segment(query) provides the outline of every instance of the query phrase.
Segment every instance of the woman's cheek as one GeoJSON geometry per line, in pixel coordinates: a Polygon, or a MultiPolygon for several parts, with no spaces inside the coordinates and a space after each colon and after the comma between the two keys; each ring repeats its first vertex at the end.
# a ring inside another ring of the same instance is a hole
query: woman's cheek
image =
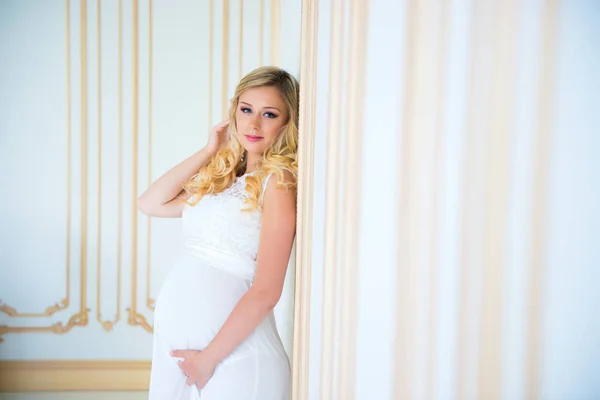
{"type": "Polygon", "coordinates": [[[271,135],[275,136],[280,129],[281,129],[282,125],[277,121],[270,121],[270,122],[268,125],[268,130],[271,135]]]}

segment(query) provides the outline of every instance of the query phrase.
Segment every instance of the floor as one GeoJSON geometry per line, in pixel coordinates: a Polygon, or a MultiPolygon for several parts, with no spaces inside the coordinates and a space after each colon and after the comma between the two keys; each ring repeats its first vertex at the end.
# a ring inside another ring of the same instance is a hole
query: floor
{"type": "Polygon", "coordinates": [[[109,400],[147,400],[148,396],[148,393],[143,391],[135,392],[110,392],[45,392],[9,393],[0,393],[0,400],[109,400]]]}

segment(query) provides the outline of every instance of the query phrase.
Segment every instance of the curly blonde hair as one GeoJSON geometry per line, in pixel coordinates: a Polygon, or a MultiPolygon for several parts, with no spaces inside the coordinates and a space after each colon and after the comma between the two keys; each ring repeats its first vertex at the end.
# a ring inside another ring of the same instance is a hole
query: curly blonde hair
{"type": "Polygon", "coordinates": [[[288,120],[282,128],[279,134],[268,149],[264,152],[263,157],[255,173],[246,176],[246,188],[247,194],[245,202],[249,207],[244,211],[254,211],[260,208],[263,183],[265,178],[273,173],[277,179],[277,185],[287,189],[296,187],[298,164],[297,160],[299,99],[299,85],[296,79],[286,71],[278,67],[266,66],[255,69],[241,79],[230,102],[229,113],[230,122],[228,132],[230,139],[206,165],[184,185],[184,189],[190,194],[189,204],[194,205],[206,194],[216,194],[222,192],[233,184],[237,178],[245,172],[246,168],[247,157],[243,157],[246,151],[240,142],[238,135],[235,117],[241,95],[248,89],[269,86],[278,88],[282,97],[288,108],[288,120]],[[292,179],[286,179],[284,175],[285,170],[291,174],[292,179]]]}

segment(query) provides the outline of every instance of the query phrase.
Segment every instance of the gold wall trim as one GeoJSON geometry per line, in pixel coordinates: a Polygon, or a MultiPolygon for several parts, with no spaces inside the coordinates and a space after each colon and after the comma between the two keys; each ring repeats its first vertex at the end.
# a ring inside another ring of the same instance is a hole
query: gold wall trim
{"type": "Polygon", "coordinates": [[[70,283],[71,261],[70,257],[71,251],[71,240],[72,236],[71,227],[71,197],[72,183],[71,179],[72,161],[72,147],[71,143],[72,129],[72,110],[71,87],[71,40],[70,17],[70,0],[66,0],[66,28],[66,90],[67,112],[67,166],[68,170],[67,175],[67,204],[66,223],[67,227],[66,250],[66,296],[63,305],[68,308],[70,301],[70,283]]]}
{"type": "Polygon", "coordinates": [[[278,66],[280,62],[279,60],[280,48],[280,0],[271,0],[270,24],[270,36],[271,40],[270,47],[270,64],[274,66],[278,66]]]}
{"type": "MultiPolygon", "coordinates": [[[[101,205],[102,191],[102,109],[101,104],[102,98],[101,81],[101,70],[102,64],[101,51],[102,47],[101,34],[101,0],[97,0],[97,92],[98,131],[97,144],[97,169],[98,167],[97,176],[98,181],[97,196],[97,203],[98,205],[97,214],[98,225],[97,240],[97,313],[96,318],[106,331],[110,331],[118,319],[119,307],[117,305],[117,315],[114,320],[107,320],[103,321],[102,316],[101,292],[102,282],[102,259],[101,255],[102,249],[102,243],[101,239],[102,229],[101,205]]],[[[120,263],[120,259],[116,262],[120,263]]]]}
{"type": "Polygon", "coordinates": [[[325,213],[324,259],[323,270],[323,292],[321,346],[321,399],[334,399],[334,390],[336,337],[338,265],[338,229],[340,162],[340,139],[343,97],[342,96],[342,81],[344,65],[343,59],[344,25],[345,14],[343,0],[333,0],[331,7],[331,21],[329,87],[329,111],[327,133],[327,151],[325,213]]]}
{"type": "Polygon", "coordinates": [[[222,117],[223,119],[227,118],[228,114],[228,89],[229,55],[228,51],[229,43],[229,0],[223,0],[223,33],[222,56],[222,70],[223,74],[222,79],[222,87],[221,89],[222,93],[222,117]]]}
{"type": "Polygon", "coordinates": [[[97,0],[97,16],[98,78],[98,192],[98,239],[97,246],[98,250],[97,293],[97,320],[107,332],[111,331],[120,319],[121,301],[121,279],[122,259],[121,261],[122,217],[121,201],[122,195],[122,0],[118,1],[118,106],[118,188],[117,205],[118,211],[117,228],[117,304],[115,316],[113,320],[102,320],[101,288],[102,284],[101,275],[101,190],[101,175],[102,165],[101,161],[102,153],[101,149],[102,145],[101,137],[102,133],[101,124],[102,115],[101,108],[101,38],[101,0],[97,0]]]}
{"type": "Polygon", "coordinates": [[[82,158],[82,168],[81,166],[82,183],[81,196],[82,200],[81,219],[82,223],[81,230],[82,239],[81,246],[81,257],[80,261],[81,269],[81,284],[80,313],[79,313],[81,325],[87,325],[88,319],[86,304],[87,302],[87,215],[88,211],[87,202],[87,176],[88,172],[87,163],[87,126],[88,122],[87,113],[88,108],[87,103],[87,11],[86,0],[80,0],[81,14],[80,16],[81,20],[81,71],[82,109],[81,122],[82,146],[81,150],[82,158]]]}
{"type": "Polygon", "coordinates": [[[344,174],[342,251],[341,268],[341,317],[340,348],[338,357],[339,377],[339,398],[351,400],[356,397],[356,358],[358,287],[361,207],[362,195],[362,154],[364,130],[363,123],[365,82],[368,23],[368,2],[361,0],[351,0],[350,5],[350,28],[348,70],[348,88],[346,112],[346,152],[344,174]]]}
{"type": "Polygon", "coordinates": [[[207,104],[208,112],[208,128],[210,129],[212,126],[213,115],[212,114],[213,110],[212,106],[213,100],[213,39],[213,28],[214,30],[213,21],[213,0],[209,0],[209,18],[208,47],[209,51],[208,58],[208,83],[207,88],[208,106],[207,104]]]}
{"type": "Polygon", "coordinates": [[[0,305],[0,311],[12,317],[48,317],[54,315],[57,311],[63,310],[67,308],[69,304],[69,295],[59,302],[47,307],[43,312],[37,313],[19,312],[16,308],[12,307],[7,304],[0,305]]]}
{"type": "Polygon", "coordinates": [[[115,322],[120,320],[121,314],[121,297],[122,275],[122,241],[123,209],[122,205],[123,193],[123,107],[123,81],[122,77],[123,65],[123,46],[122,42],[123,34],[122,0],[119,0],[118,5],[119,9],[118,16],[118,53],[118,63],[119,67],[118,76],[118,162],[118,207],[117,257],[117,267],[118,271],[117,292],[117,313],[115,322]]]}
{"type": "Polygon", "coordinates": [[[264,0],[259,0],[259,44],[258,42],[259,48],[259,66],[263,66],[263,55],[264,49],[263,51],[264,29],[264,0]]]}
{"type": "MultiPolygon", "coordinates": [[[[148,0],[149,10],[149,26],[148,30],[149,48],[148,47],[149,55],[148,93],[148,160],[147,164],[148,176],[148,188],[152,183],[152,160],[153,138],[152,112],[153,108],[153,36],[153,0],[148,0]]],[[[147,233],[146,237],[147,241],[147,254],[146,301],[147,310],[154,311],[155,305],[155,300],[151,298],[151,237],[152,239],[151,233],[152,219],[149,215],[147,218],[147,233]]]]}
{"type": "Polygon", "coordinates": [[[98,185],[96,193],[97,195],[97,219],[98,223],[97,234],[97,297],[97,314],[96,318],[107,332],[112,329],[113,321],[103,321],[101,315],[101,283],[102,257],[101,259],[102,245],[101,237],[102,229],[101,211],[102,185],[102,128],[101,85],[101,68],[102,64],[101,59],[101,0],[97,0],[97,81],[97,104],[98,120],[97,127],[98,131],[97,140],[97,175],[98,185]]]}
{"type": "Polygon", "coordinates": [[[558,0],[543,1],[542,36],[539,81],[539,103],[537,130],[534,137],[533,156],[533,192],[531,250],[529,273],[529,292],[527,310],[529,310],[526,343],[525,372],[525,392],[524,397],[534,399],[540,397],[541,363],[541,353],[543,344],[542,319],[544,292],[543,284],[546,280],[546,273],[544,253],[547,229],[546,220],[548,209],[547,193],[548,193],[551,150],[553,105],[555,100],[556,48],[558,0]]]}
{"type": "Polygon", "coordinates": [[[314,167],[315,114],[316,110],[317,78],[318,5],[318,0],[304,0],[302,4],[301,53],[301,69],[299,129],[300,133],[299,146],[298,219],[297,223],[298,229],[296,254],[293,350],[292,365],[292,400],[308,400],[309,386],[310,330],[312,239],[314,167]]]}
{"type": "Polygon", "coordinates": [[[0,361],[0,392],[45,391],[93,390],[97,391],[110,390],[148,390],[150,378],[150,361],[69,361],[0,361]]]}
{"type": "Polygon", "coordinates": [[[138,325],[148,332],[152,332],[154,330],[145,317],[137,311],[138,253],[138,212],[137,208],[138,178],[139,151],[138,147],[139,131],[139,124],[138,120],[139,114],[139,22],[139,5],[138,0],[133,0],[133,96],[133,130],[132,134],[133,148],[133,171],[132,196],[133,200],[132,205],[132,232],[131,295],[131,305],[128,309],[128,323],[135,326],[138,325]]]}
{"type": "Polygon", "coordinates": [[[244,7],[243,6],[243,0],[239,0],[239,14],[238,21],[239,29],[238,46],[239,68],[238,72],[239,80],[241,80],[243,76],[243,28],[244,24],[243,11],[244,7]]]}

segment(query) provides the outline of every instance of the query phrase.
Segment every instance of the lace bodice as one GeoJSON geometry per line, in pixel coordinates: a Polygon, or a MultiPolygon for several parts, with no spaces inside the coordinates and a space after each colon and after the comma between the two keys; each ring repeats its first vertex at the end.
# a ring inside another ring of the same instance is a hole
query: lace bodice
{"type": "MultiPolygon", "coordinates": [[[[182,217],[185,250],[194,254],[212,263],[215,267],[225,269],[239,276],[252,280],[254,275],[258,249],[261,217],[261,209],[251,212],[241,211],[248,206],[243,202],[247,195],[245,177],[251,174],[247,174],[237,178],[235,182],[227,189],[221,193],[206,195],[194,206],[185,204],[182,217]]],[[[270,175],[263,180],[263,195],[270,175]]]]}

